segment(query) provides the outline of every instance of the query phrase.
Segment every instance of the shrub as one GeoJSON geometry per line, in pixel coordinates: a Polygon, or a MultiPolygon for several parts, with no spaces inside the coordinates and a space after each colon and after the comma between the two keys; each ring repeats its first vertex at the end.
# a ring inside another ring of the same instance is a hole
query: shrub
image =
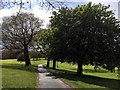
{"type": "Polygon", "coordinates": [[[2,59],[13,59],[17,58],[17,50],[12,50],[4,49],[2,52],[2,59]]]}
{"type": "Polygon", "coordinates": [[[25,61],[24,55],[25,54],[21,53],[17,56],[17,61],[25,61]]]}
{"type": "Polygon", "coordinates": [[[29,53],[32,59],[33,58],[42,58],[43,55],[39,52],[35,51],[30,51],[29,53]]]}

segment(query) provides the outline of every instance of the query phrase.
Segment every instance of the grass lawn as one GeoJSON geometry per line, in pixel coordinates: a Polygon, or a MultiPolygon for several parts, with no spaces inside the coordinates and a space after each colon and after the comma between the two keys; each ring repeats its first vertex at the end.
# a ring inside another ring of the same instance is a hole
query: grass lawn
{"type": "MultiPolygon", "coordinates": [[[[98,69],[97,72],[94,71],[93,66],[87,65],[89,66],[83,66],[83,72],[84,76],[80,77],[79,77],[76,75],[77,65],[67,64],[69,63],[63,63],[57,62],[57,66],[58,66],[56,70],[50,69],[50,71],[54,73],[58,76],[60,76],[61,80],[62,80],[66,83],[75,88],[102,88],[111,89],[120,88],[120,81],[119,81],[117,76],[117,72],[113,73],[105,70],[103,69],[98,69]]],[[[24,67],[24,62],[21,63],[16,61],[16,59],[12,59],[14,60],[0,60],[0,64],[2,61],[2,84],[3,88],[36,88],[37,86],[37,74],[38,76],[37,69],[37,65],[42,63],[46,63],[47,62],[43,59],[42,59],[38,61],[31,61],[32,65],[28,67],[24,67]]],[[[52,61],[50,64],[50,67],[52,67],[52,61]]]]}
{"type": "Polygon", "coordinates": [[[37,69],[37,65],[43,63],[47,62],[44,60],[35,61],[31,61],[32,65],[27,67],[24,66],[25,63],[23,62],[21,63],[16,61],[18,60],[15,59],[11,60],[11,59],[9,60],[0,60],[1,63],[2,61],[2,87],[5,88],[36,88],[37,84],[37,76],[38,74],[37,69]]]}
{"type": "MultiPolygon", "coordinates": [[[[79,78],[76,74],[77,69],[77,65],[67,64],[69,63],[63,63],[57,62],[57,66],[58,66],[56,70],[50,69],[50,71],[54,73],[59,77],[60,75],[61,80],[62,80],[66,83],[75,88],[98,88],[96,89],[100,88],[113,89],[119,88],[120,90],[120,81],[117,75],[119,73],[117,72],[110,72],[104,69],[99,69],[95,72],[94,68],[92,67],[94,66],[86,65],[88,66],[83,66],[83,73],[84,75],[80,77],[79,78]]],[[[50,64],[50,67],[52,67],[52,61],[50,64]]]]}

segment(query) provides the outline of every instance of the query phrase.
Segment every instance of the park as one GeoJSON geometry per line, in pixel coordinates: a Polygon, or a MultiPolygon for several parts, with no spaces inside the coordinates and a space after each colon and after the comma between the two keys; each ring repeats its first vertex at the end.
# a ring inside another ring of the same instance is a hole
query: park
{"type": "MultiPolygon", "coordinates": [[[[90,65],[84,66],[83,65],[83,70],[84,76],[80,77],[79,77],[75,74],[77,69],[77,65],[73,65],[71,64],[58,62],[57,66],[58,65],[56,70],[53,70],[52,67],[52,61],[50,64],[50,71],[53,73],[63,81],[67,83],[72,88],[83,88],[81,89],[88,88],[94,88],[98,89],[102,88],[111,89],[115,89],[119,88],[119,79],[117,75],[119,73],[115,72],[111,72],[104,69],[98,69],[96,72],[93,67],[94,66],[88,66],[90,65]]],[[[24,62],[20,63],[19,61],[18,63],[16,59],[11,59],[7,60],[2,60],[2,82],[3,88],[25,88],[29,90],[29,88],[37,88],[37,79],[38,75],[37,66],[38,64],[42,64],[46,63],[46,60],[42,59],[41,59],[37,61],[32,61],[32,65],[25,68],[24,66],[24,62]]]]}
{"type": "MultiPolygon", "coordinates": [[[[26,12],[20,8],[19,12],[17,14],[6,17],[3,17],[2,22],[0,25],[2,34],[2,58],[0,61],[2,68],[2,86],[3,90],[6,89],[28,89],[26,90],[32,89],[37,90],[35,89],[48,88],[69,88],[76,89],[74,88],[83,89],[100,89],[104,88],[109,90],[110,89],[119,89],[120,87],[120,28],[120,21],[114,16],[114,12],[109,9],[110,5],[106,6],[100,3],[98,4],[93,4],[91,1],[86,4],[82,5],[78,5],[73,8],[66,7],[63,6],[56,11],[53,10],[49,20],[50,24],[46,28],[42,28],[43,20],[37,17],[31,12],[26,12]]],[[[48,1],[47,3],[53,8],[54,8],[53,4],[48,1]]],[[[22,1],[20,4],[21,5],[22,1]]]]}

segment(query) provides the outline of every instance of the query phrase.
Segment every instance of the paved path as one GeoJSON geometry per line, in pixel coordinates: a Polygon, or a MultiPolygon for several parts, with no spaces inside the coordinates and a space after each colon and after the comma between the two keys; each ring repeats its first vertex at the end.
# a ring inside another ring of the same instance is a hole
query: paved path
{"type": "Polygon", "coordinates": [[[54,76],[48,71],[46,70],[48,69],[43,68],[42,65],[38,65],[39,77],[39,83],[38,88],[71,88],[60,80],[61,79],[55,78],[55,76],[54,76]]]}

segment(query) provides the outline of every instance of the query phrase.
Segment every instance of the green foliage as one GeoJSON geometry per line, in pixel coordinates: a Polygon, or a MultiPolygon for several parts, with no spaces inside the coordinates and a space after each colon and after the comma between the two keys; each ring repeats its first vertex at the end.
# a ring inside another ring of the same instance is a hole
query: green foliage
{"type": "Polygon", "coordinates": [[[2,26],[2,33],[3,37],[2,40],[4,44],[3,44],[5,48],[14,49],[19,49],[23,50],[25,59],[26,63],[25,61],[25,66],[29,66],[31,64],[30,61],[29,55],[28,51],[29,47],[31,44],[33,38],[37,33],[37,32],[41,30],[41,26],[43,21],[35,17],[34,14],[25,12],[22,12],[17,15],[13,15],[8,17],[4,17],[3,19],[2,26]]]}
{"type": "Polygon", "coordinates": [[[29,53],[31,58],[42,58],[43,56],[40,52],[36,51],[30,51],[29,53]]]}
{"type": "Polygon", "coordinates": [[[39,33],[35,38],[37,45],[36,43],[37,47],[36,45],[37,49],[41,50],[40,51],[40,53],[44,55],[44,57],[49,57],[49,55],[48,55],[51,49],[50,48],[51,44],[50,46],[52,39],[53,41],[53,31],[50,29],[45,29],[40,32],[39,33]]]}
{"type": "Polygon", "coordinates": [[[25,61],[24,55],[25,54],[21,53],[17,56],[17,61],[25,61]]]}
{"type": "MultiPolygon", "coordinates": [[[[115,60],[115,48],[116,50],[115,41],[115,36],[116,34],[119,30],[119,25],[117,20],[113,15],[115,14],[110,10],[108,10],[110,6],[105,6],[101,4],[96,5],[92,5],[90,2],[88,5],[82,7],[85,7],[84,9],[82,8],[82,10],[84,10],[80,20],[81,22],[77,24],[78,29],[80,32],[79,36],[83,36],[82,37],[78,37],[82,40],[82,47],[80,44],[81,50],[78,46],[79,50],[77,51],[81,51],[82,48],[83,52],[84,56],[82,54],[82,57],[84,57],[90,61],[88,62],[98,62],[102,64],[112,65],[117,61],[113,61],[115,60]],[[80,30],[79,28],[81,28],[81,32],[80,30]]],[[[76,17],[78,16],[79,10],[80,7],[76,7],[78,8],[75,8],[76,12],[76,17]]]]}
{"type": "Polygon", "coordinates": [[[73,9],[66,8],[62,8],[57,12],[53,12],[53,16],[51,18],[51,30],[53,30],[53,37],[51,42],[50,43],[50,49],[51,47],[50,56],[53,58],[57,60],[66,60],[66,61],[75,63],[75,62],[85,63],[83,64],[97,62],[101,64],[102,65],[104,64],[112,66],[115,62],[119,62],[117,59],[114,63],[116,52],[115,35],[118,33],[119,29],[119,25],[117,20],[114,15],[114,13],[110,10],[108,10],[110,6],[105,6],[101,4],[97,4],[87,3],[89,4],[78,6],[73,9]]]}
{"type": "Polygon", "coordinates": [[[17,50],[12,50],[4,49],[2,52],[2,59],[13,59],[17,58],[17,50]]]}

